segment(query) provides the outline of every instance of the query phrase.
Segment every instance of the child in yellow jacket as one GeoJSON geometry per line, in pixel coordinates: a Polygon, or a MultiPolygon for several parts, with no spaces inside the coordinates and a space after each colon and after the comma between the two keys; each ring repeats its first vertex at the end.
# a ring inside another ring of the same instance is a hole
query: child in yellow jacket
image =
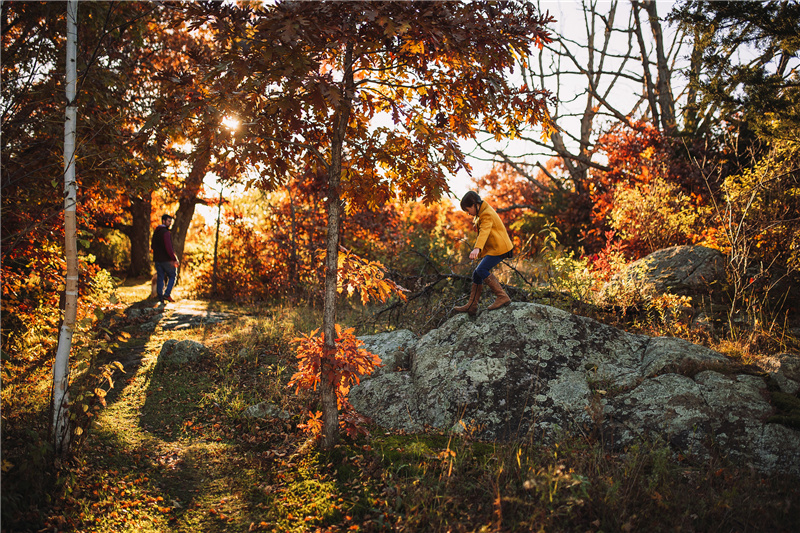
{"type": "Polygon", "coordinates": [[[512,256],[513,245],[510,240],[505,227],[495,210],[474,191],[468,191],[461,201],[461,208],[475,218],[475,222],[479,232],[474,248],[470,253],[470,259],[482,258],[472,275],[472,284],[470,296],[466,305],[453,308],[457,312],[466,312],[473,316],[477,311],[484,280],[495,295],[495,300],[487,309],[494,310],[510,303],[510,299],[500,285],[498,279],[489,271],[503,260],[512,256]]]}

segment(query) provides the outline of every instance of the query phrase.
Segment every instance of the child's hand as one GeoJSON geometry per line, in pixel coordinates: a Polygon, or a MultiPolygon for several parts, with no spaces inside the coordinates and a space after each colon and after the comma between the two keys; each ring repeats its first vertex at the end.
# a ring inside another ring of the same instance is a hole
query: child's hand
{"type": "Polygon", "coordinates": [[[478,248],[476,248],[472,250],[469,256],[470,259],[473,260],[477,258],[480,253],[480,249],[478,248]]]}

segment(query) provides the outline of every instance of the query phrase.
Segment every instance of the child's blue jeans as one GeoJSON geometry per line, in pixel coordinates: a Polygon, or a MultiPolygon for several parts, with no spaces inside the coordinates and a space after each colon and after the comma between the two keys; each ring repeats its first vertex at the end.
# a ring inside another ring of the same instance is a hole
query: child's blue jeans
{"type": "Polygon", "coordinates": [[[512,252],[511,251],[499,256],[494,256],[488,255],[483,257],[474,271],[472,277],[473,283],[480,285],[484,283],[483,282],[490,274],[490,270],[496,266],[505,259],[512,257],[512,252]]]}

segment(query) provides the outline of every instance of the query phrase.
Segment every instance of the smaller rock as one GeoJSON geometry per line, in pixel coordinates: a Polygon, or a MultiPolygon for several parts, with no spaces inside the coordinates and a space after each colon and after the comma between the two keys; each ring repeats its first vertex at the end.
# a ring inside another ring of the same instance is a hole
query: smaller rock
{"type": "Polygon", "coordinates": [[[707,291],[709,286],[725,280],[725,258],[718,250],[700,246],[676,246],[657,251],[633,263],[610,281],[604,291],[610,293],[618,286],[632,283],[650,286],[658,293],[671,293],[681,295],[701,294],[707,291]]]}
{"type": "Polygon", "coordinates": [[[139,326],[139,329],[144,332],[154,332],[158,326],[159,322],[158,320],[154,320],[154,321],[145,322],[139,326]]]}
{"type": "Polygon", "coordinates": [[[783,353],[776,356],[780,363],[780,369],[786,376],[786,377],[795,381],[800,381],[800,355],[789,353],[783,353]]]}
{"type": "Polygon", "coordinates": [[[793,395],[797,395],[800,390],[800,383],[797,382],[788,378],[781,372],[778,372],[770,374],[772,378],[778,385],[781,391],[787,394],[793,395]]]}
{"type": "Polygon", "coordinates": [[[759,358],[756,363],[761,369],[767,372],[784,393],[795,395],[800,391],[800,356],[789,353],[782,353],[772,357],[759,358]]]}
{"type": "Polygon", "coordinates": [[[700,311],[697,315],[693,320],[691,324],[691,329],[702,331],[710,334],[714,334],[714,325],[712,320],[704,311],[700,311]]]}
{"type": "Polygon", "coordinates": [[[268,402],[261,402],[261,403],[249,406],[243,411],[243,415],[248,418],[255,418],[259,419],[268,418],[278,418],[284,420],[291,418],[291,415],[286,411],[281,409],[277,406],[268,402]]]}
{"type": "Polygon", "coordinates": [[[158,359],[158,363],[177,365],[182,365],[201,360],[208,356],[211,352],[206,346],[199,342],[191,340],[178,341],[174,339],[168,339],[162,346],[158,359]]]}
{"type": "Polygon", "coordinates": [[[129,318],[134,319],[144,317],[150,317],[153,315],[161,313],[161,310],[154,308],[128,308],[125,312],[129,318]]]}

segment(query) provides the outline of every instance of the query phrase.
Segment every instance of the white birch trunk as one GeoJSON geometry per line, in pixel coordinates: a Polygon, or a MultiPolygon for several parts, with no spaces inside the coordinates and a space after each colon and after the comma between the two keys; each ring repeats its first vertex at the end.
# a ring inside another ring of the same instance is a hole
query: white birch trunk
{"type": "Polygon", "coordinates": [[[67,104],[65,122],[64,153],[64,178],[65,194],[64,209],[65,231],[65,255],[67,266],[64,315],[53,370],[53,395],[52,432],[54,448],[57,455],[62,455],[68,452],[71,444],[71,433],[69,421],[69,356],[71,351],[73,331],[76,320],[78,292],[78,273],[76,227],[76,217],[77,187],[75,177],[75,156],[77,109],[75,100],[77,72],[76,66],[77,48],[77,0],[69,0],[67,4],[66,83],[67,104]]]}

